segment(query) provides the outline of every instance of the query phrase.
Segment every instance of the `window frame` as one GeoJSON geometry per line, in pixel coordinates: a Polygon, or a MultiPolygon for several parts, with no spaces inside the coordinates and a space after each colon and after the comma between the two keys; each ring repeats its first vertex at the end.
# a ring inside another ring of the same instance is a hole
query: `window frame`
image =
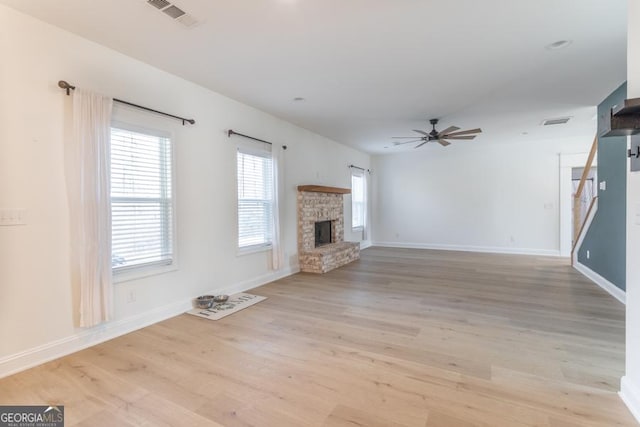
{"type": "Polygon", "coordinates": [[[235,191],[236,199],[236,253],[238,256],[267,251],[272,250],[273,244],[274,223],[273,212],[274,207],[275,187],[274,175],[273,170],[274,164],[271,150],[259,149],[249,146],[240,144],[236,147],[235,156],[235,161],[236,169],[235,173],[236,181],[235,191]],[[268,222],[270,229],[271,227],[270,240],[267,242],[242,246],[240,246],[240,204],[239,189],[240,181],[238,165],[238,157],[240,153],[256,157],[261,157],[270,161],[272,171],[270,180],[271,184],[271,216],[268,222]]]}
{"type": "MultiPolygon", "coordinates": [[[[147,135],[162,138],[168,138],[170,146],[170,172],[171,176],[169,181],[171,186],[170,199],[170,214],[171,218],[170,225],[171,255],[171,259],[116,268],[112,267],[113,283],[119,283],[124,282],[165,273],[178,270],[177,218],[176,209],[177,202],[176,193],[176,154],[174,133],[168,130],[157,127],[149,127],[131,123],[127,121],[117,120],[112,120],[110,127],[110,133],[113,128],[147,135]]],[[[109,156],[110,162],[109,177],[111,180],[111,135],[109,156]]],[[[110,209],[112,200],[110,195],[110,209]]],[[[111,251],[113,255],[113,249],[111,251]]]]}

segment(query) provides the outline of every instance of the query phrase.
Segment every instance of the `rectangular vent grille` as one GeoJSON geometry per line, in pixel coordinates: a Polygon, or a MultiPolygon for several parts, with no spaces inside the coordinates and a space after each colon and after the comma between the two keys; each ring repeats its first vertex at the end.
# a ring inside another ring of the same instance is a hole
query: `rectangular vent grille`
{"type": "Polygon", "coordinates": [[[557,125],[562,124],[566,124],[570,119],[570,117],[563,117],[565,118],[548,119],[543,121],[542,124],[544,126],[557,125]]]}
{"type": "Polygon", "coordinates": [[[175,19],[181,16],[185,15],[185,12],[179,8],[174,5],[171,5],[171,6],[163,10],[164,13],[175,19]]]}
{"type": "Polygon", "coordinates": [[[177,22],[188,28],[192,28],[198,25],[199,23],[193,16],[188,14],[184,11],[175,5],[171,4],[168,0],[147,0],[147,4],[151,5],[164,13],[173,19],[177,22]]]}
{"type": "Polygon", "coordinates": [[[176,21],[180,22],[182,24],[187,27],[192,27],[199,23],[198,22],[198,21],[190,15],[188,14],[184,14],[176,19],[176,21]]]}
{"type": "Polygon", "coordinates": [[[148,3],[158,9],[162,9],[170,5],[170,2],[166,0],[148,0],[148,3]]]}

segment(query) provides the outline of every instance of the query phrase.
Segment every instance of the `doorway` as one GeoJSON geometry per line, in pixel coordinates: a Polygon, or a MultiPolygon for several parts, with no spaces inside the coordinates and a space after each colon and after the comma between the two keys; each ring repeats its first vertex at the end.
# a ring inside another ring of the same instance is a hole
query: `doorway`
{"type": "Polygon", "coordinates": [[[578,217],[580,221],[577,227],[579,227],[583,224],[592,201],[597,195],[597,187],[595,184],[597,181],[597,167],[591,167],[585,181],[583,190],[580,198],[579,215],[575,215],[573,211],[576,207],[573,203],[573,198],[577,191],[584,171],[584,167],[576,167],[572,168],[572,240],[572,248],[578,236],[573,233],[577,228],[573,222],[578,217]]]}
{"type": "MultiPolygon", "coordinates": [[[[572,246],[573,222],[572,217],[573,195],[573,177],[572,173],[574,168],[584,168],[588,158],[588,152],[582,153],[560,153],[560,192],[559,196],[560,214],[560,233],[559,238],[560,256],[567,257],[571,255],[572,246]]],[[[594,159],[592,168],[597,168],[597,159],[594,159]]],[[[594,178],[594,184],[598,181],[594,178]]]]}

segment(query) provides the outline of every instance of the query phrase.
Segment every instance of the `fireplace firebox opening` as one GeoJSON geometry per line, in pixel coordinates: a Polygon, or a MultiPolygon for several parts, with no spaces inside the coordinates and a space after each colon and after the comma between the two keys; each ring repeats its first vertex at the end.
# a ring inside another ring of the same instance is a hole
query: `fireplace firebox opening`
{"type": "Polygon", "coordinates": [[[331,226],[331,221],[330,220],[326,221],[321,221],[315,222],[315,247],[317,247],[332,243],[331,237],[332,233],[331,226]]]}

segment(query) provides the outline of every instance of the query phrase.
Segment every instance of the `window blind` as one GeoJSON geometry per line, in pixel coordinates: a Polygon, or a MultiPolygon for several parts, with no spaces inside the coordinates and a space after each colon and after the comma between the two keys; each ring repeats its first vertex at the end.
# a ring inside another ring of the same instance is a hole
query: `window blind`
{"type": "Polygon", "coordinates": [[[352,181],[352,228],[357,228],[364,227],[365,203],[365,189],[364,174],[359,171],[353,171],[351,179],[352,181]]]}
{"type": "Polygon", "coordinates": [[[273,164],[270,153],[249,152],[239,148],[237,155],[238,207],[238,248],[245,248],[271,244],[273,233],[273,164]]]}
{"type": "Polygon", "coordinates": [[[111,197],[112,219],[112,267],[114,271],[131,267],[153,264],[169,264],[173,261],[172,176],[172,150],[170,138],[131,131],[126,129],[111,128],[111,197]]]}

